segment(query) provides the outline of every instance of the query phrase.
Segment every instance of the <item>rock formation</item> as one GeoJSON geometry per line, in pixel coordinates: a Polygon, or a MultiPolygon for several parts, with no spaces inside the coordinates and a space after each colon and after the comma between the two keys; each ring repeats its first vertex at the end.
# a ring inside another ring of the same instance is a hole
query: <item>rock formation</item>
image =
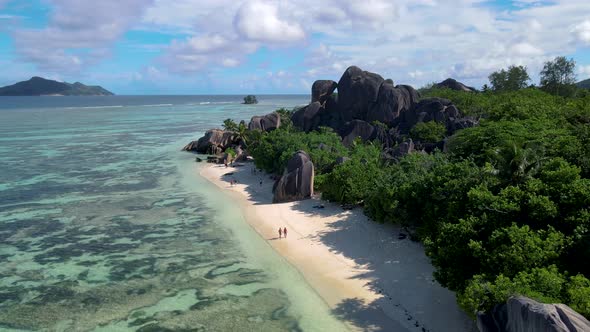
{"type": "Polygon", "coordinates": [[[360,137],[362,141],[370,141],[376,138],[375,131],[376,131],[374,126],[364,121],[360,120],[353,120],[346,123],[341,129],[339,133],[341,135],[343,144],[349,148],[357,137],[360,137]]]}
{"type": "MultiPolygon", "coordinates": [[[[331,127],[341,135],[344,144],[348,146],[359,136],[363,141],[372,140],[378,140],[387,148],[401,142],[402,137],[408,134],[411,128],[419,122],[435,121],[445,124],[448,134],[452,134],[457,130],[477,125],[477,120],[464,117],[455,105],[448,100],[440,98],[432,98],[421,100],[418,92],[409,85],[395,85],[391,79],[384,80],[380,75],[362,70],[355,66],[351,66],[343,74],[338,83],[328,80],[319,80],[314,83],[312,89],[312,103],[294,113],[292,117],[293,125],[307,132],[317,129],[321,126],[331,127]],[[332,94],[337,87],[338,95],[332,94]]],[[[464,86],[460,83],[448,80],[443,83],[455,86],[464,86]]]]}
{"type": "Polygon", "coordinates": [[[292,121],[294,125],[298,127],[307,132],[317,129],[321,122],[320,112],[323,111],[323,108],[319,101],[315,101],[304,107],[295,112],[292,116],[292,121]]]}
{"type": "Polygon", "coordinates": [[[447,78],[447,79],[441,82],[436,84],[436,87],[441,88],[447,88],[458,91],[474,92],[478,91],[475,88],[467,86],[460,82],[456,81],[456,80],[451,78],[447,78]]]}
{"type": "Polygon", "coordinates": [[[283,175],[274,185],[273,190],[273,203],[278,203],[308,198],[313,195],[314,173],[314,167],[310,157],[305,151],[297,151],[288,162],[283,175]]]}
{"type": "Polygon", "coordinates": [[[380,86],[377,100],[369,106],[366,119],[369,122],[377,121],[389,125],[394,125],[400,114],[411,109],[414,104],[419,100],[419,93],[410,86],[404,85],[395,86],[387,82],[385,82],[380,86]]]}
{"type": "Polygon", "coordinates": [[[206,132],[204,136],[197,141],[193,141],[186,145],[182,150],[185,151],[192,151],[200,153],[215,154],[219,154],[232,145],[238,144],[238,136],[235,132],[220,130],[222,129],[211,129],[206,132]]]}
{"type": "Polygon", "coordinates": [[[533,332],[537,331],[558,332],[590,331],[590,321],[589,321],[569,307],[563,304],[544,304],[523,296],[517,296],[509,299],[506,304],[497,305],[489,314],[479,314],[477,318],[477,323],[478,329],[482,332],[533,332]]]}
{"type": "Polygon", "coordinates": [[[380,87],[384,80],[380,75],[362,70],[355,66],[350,66],[343,74],[338,83],[338,108],[343,114],[343,119],[346,121],[357,119],[366,120],[369,105],[377,101],[380,87]]]}
{"type": "Polygon", "coordinates": [[[412,140],[408,138],[408,140],[401,143],[394,148],[390,148],[384,149],[381,156],[383,160],[393,162],[397,162],[401,158],[406,155],[415,151],[415,146],[412,140]]]}
{"type": "Polygon", "coordinates": [[[332,95],[337,86],[337,83],[331,80],[318,80],[313,83],[312,88],[312,96],[311,103],[318,102],[321,104],[324,104],[328,98],[332,95]]]}
{"type": "Polygon", "coordinates": [[[268,132],[273,130],[279,128],[281,122],[280,116],[277,112],[273,112],[263,116],[256,116],[252,117],[248,125],[248,130],[259,130],[268,132]]]}

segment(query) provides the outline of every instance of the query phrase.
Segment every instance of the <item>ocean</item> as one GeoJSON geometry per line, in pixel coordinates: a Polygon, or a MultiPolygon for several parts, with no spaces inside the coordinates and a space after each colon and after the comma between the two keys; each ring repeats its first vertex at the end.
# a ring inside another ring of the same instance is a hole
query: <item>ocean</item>
{"type": "Polygon", "coordinates": [[[189,141],[198,139],[207,129],[220,126],[224,119],[249,120],[251,116],[265,114],[281,107],[291,108],[309,103],[309,96],[258,96],[259,105],[241,105],[242,96],[110,96],[106,97],[0,97],[0,331],[338,331],[345,328],[298,272],[273,250],[245,221],[238,208],[228,196],[198,175],[199,163],[194,162],[194,154],[179,151],[189,141]]]}

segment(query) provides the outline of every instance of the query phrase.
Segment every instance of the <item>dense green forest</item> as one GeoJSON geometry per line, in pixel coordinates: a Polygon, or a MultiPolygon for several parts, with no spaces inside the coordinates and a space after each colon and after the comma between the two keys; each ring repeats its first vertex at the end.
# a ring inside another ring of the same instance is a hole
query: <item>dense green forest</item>
{"type": "MultiPolygon", "coordinates": [[[[394,162],[383,160],[380,143],[355,141],[350,148],[343,147],[339,136],[328,127],[308,133],[300,132],[286,121],[278,129],[268,133],[250,132],[246,134],[248,149],[258,167],[272,173],[281,173],[289,157],[301,148],[309,153],[316,169],[316,188],[326,200],[362,206],[366,214],[376,221],[402,224],[411,234],[413,239],[421,241],[436,270],[435,277],[442,285],[456,292],[459,304],[472,316],[479,310],[488,310],[515,294],[525,295],[543,302],[563,302],[590,319],[590,204],[590,97],[586,91],[577,89],[569,82],[552,82],[550,75],[543,75],[547,80],[538,87],[506,80],[529,80],[524,67],[510,67],[507,71],[490,74],[491,86],[478,93],[431,88],[421,89],[422,97],[440,97],[450,99],[462,112],[480,118],[480,126],[461,130],[447,138],[445,152],[411,153],[394,162]]],[[[444,129],[433,122],[416,126],[409,135],[416,139],[436,141],[444,137],[444,129]]],[[[288,119],[289,111],[281,109],[282,119],[288,119]]]]}

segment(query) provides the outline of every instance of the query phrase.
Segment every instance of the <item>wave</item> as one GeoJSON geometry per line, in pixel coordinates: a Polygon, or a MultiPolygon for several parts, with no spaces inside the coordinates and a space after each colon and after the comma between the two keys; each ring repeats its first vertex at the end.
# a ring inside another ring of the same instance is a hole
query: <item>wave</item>
{"type": "Polygon", "coordinates": [[[174,104],[149,104],[145,105],[127,105],[129,106],[146,107],[153,107],[170,106],[174,106],[174,104]]]}
{"type": "Polygon", "coordinates": [[[165,104],[154,104],[134,105],[111,105],[91,106],[75,106],[65,107],[65,109],[90,109],[109,108],[113,108],[134,107],[157,107],[170,106],[174,106],[174,104],[171,104],[167,103],[165,104]]]}
{"type": "Polygon", "coordinates": [[[205,102],[192,103],[188,103],[183,105],[195,106],[193,105],[201,105],[220,104],[236,104],[239,102],[233,101],[203,101],[205,102]]]}
{"type": "Polygon", "coordinates": [[[119,108],[126,107],[123,105],[108,105],[106,106],[79,106],[63,107],[66,109],[90,109],[107,108],[119,108]]]}

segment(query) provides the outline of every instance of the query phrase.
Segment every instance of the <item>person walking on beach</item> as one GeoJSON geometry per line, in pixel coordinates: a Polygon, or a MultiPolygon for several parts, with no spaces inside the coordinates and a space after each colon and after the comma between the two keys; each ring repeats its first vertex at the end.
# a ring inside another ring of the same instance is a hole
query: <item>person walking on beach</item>
{"type": "Polygon", "coordinates": [[[284,238],[287,238],[287,229],[285,226],[283,230],[284,238]]]}
{"type": "Polygon", "coordinates": [[[280,227],[278,231],[279,233],[279,238],[282,238],[282,230],[280,227]]]}

